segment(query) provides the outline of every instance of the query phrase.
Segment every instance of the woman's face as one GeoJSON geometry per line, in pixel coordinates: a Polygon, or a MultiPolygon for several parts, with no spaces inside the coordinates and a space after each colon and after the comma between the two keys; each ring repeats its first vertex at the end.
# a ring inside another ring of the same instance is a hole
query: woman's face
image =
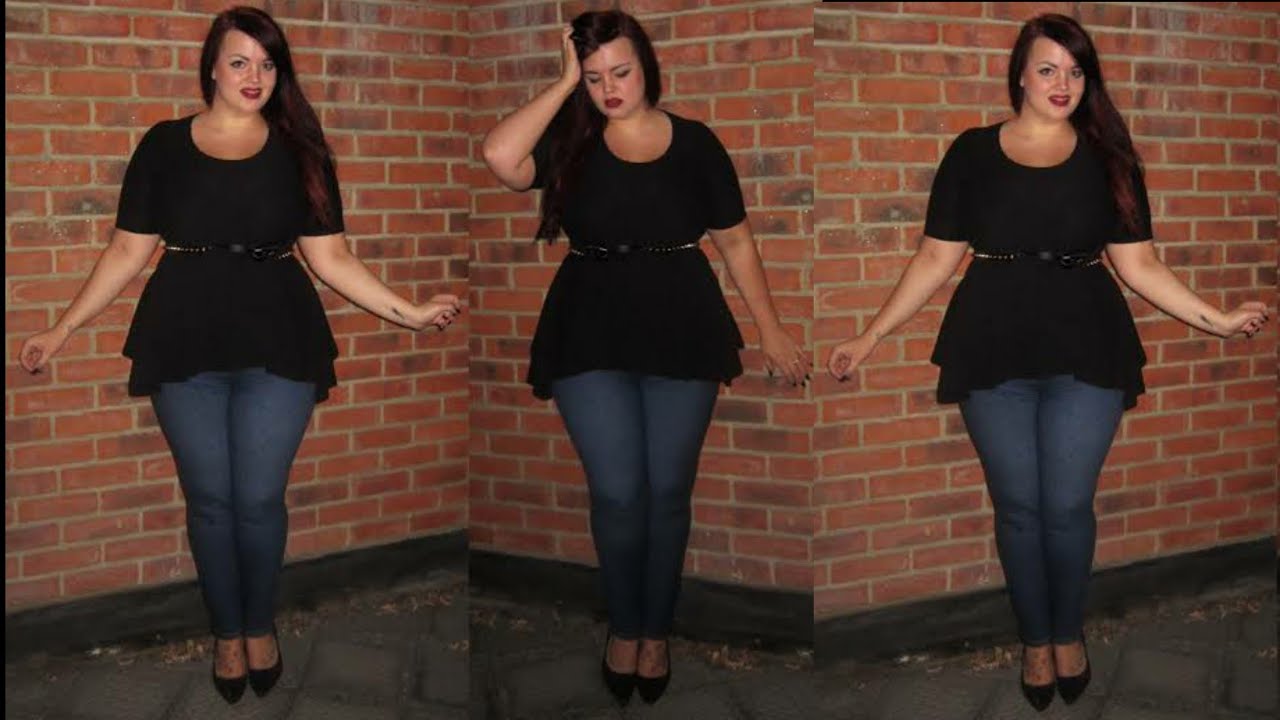
{"type": "Polygon", "coordinates": [[[213,70],[215,85],[215,103],[221,102],[229,108],[244,112],[260,112],[272,94],[277,80],[277,70],[274,62],[260,43],[242,31],[230,29],[224,37],[213,70]]]}
{"type": "Polygon", "coordinates": [[[1020,114],[1029,112],[1046,120],[1067,120],[1078,106],[1085,91],[1085,79],[1083,71],[1065,47],[1045,37],[1038,37],[1033,41],[1020,81],[1024,96],[1020,114]]]}
{"type": "Polygon", "coordinates": [[[639,109],[644,109],[647,105],[643,70],[633,44],[629,38],[620,37],[602,45],[582,62],[582,76],[590,97],[596,108],[608,119],[618,119],[627,117],[639,109]]]}

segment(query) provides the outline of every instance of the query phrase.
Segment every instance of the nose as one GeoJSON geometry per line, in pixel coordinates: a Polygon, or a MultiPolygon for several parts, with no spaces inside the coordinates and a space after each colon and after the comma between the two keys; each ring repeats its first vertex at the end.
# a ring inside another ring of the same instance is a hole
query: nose
{"type": "Polygon", "coordinates": [[[260,80],[261,72],[261,68],[257,65],[251,64],[249,68],[249,78],[252,82],[256,83],[260,80]]]}
{"type": "Polygon", "coordinates": [[[605,93],[608,94],[612,93],[615,86],[615,79],[610,75],[606,74],[604,77],[603,86],[605,93]]]}

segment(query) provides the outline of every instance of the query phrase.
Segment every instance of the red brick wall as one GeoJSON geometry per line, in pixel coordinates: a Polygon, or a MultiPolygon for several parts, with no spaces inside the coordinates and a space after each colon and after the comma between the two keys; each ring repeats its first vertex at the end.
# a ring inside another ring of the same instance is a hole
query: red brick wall
{"type": "MultiPolygon", "coordinates": [[[[808,342],[812,315],[811,259],[812,6],[804,2],[734,2],[639,0],[620,4],[638,17],[654,40],[662,64],[665,107],[708,123],[728,148],[737,165],[750,218],[783,321],[796,337],[808,342]]],[[[538,195],[505,192],[478,160],[474,165],[471,234],[472,381],[471,530],[472,546],[501,552],[595,563],[588,532],[587,497],[581,469],[552,404],[536,400],[524,383],[529,343],[546,288],[565,251],[565,243],[533,245],[538,195]]],[[[804,390],[765,383],[749,314],[726,280],[727,295],[750,346],[743,360],[749,372],[721,395],[695,487],[694,528],[686,570],[695,576],[739,584],[807,590],[812,586],[810,561],[813,404],[804,390]]],[[[496,121],[559,76],[559,29],[587,6],[582,3],[504,2],[477,4],[469,16],[473,35],[473,157],[478,158],[479,140],[496,121]]],[[[718,256],[707,242],[704,247],[724,276],[718,256]]]]}
{"type": "MultiPolygon", "coordinates": [[[[119,355],[141,278],[99,319],[75,334],[49,371],[32,377],[15,365],[20,341],[59,317],[109,237],[122,170],[140,135],[154,122],[187,114],[199,106],[196,72],[200,47],[213,13],[230,3],[193,0],[88,0],[66,3],[6,2],[6,390],[6,610],[191,577],[181,496],[172,464],[148,403],[125,395],[128,361],[119,355]]],[[[265,3],[285,28],[298,68],[337,154],[349,235],[356,253],[397,290],[421,300],[439,291],[466,294],[468,121],[464,66],[469,49],[464,2],[298,1],[265,3]]],[[[329,290],[321,292],[340,347],[339,387],[315,415],[291,479],[289,556],[300,557],[459,529],[466,524],[467,379],[466,320],[446,334],[412,334],[359,311],[329,290]]]]}
{"type": "MultiPolygon", "coordinates": [[[[869,323],[918,243],[932,173],[950,141],[964,128],[995,122],[1007,114],[1004,78],[1008,51],[1023,20],[1044,9],[1076,15],[1095,37],[1112,94],[1128,121],[1146,165],[1158,251],[1177,274],[1210,301],[1222,305],[1258,298],[1275,308],[1277,188],[1277,17],[1274,3],[1213,4],[1218,8],[1162,8],[1145,3],[870,3],[818,9],[815,21],[817,242],[814,276],[820,356],[825,359],[832,343],[869,323]]],[[[927,362],[952,284],[873,355],[850,383],[821,382],[817,385],[819,478],[815,499],[821,521],[815,545],[817,614],[825,616],[1002,584],[982,476],[955,407],[935,404],[936,369],[927,362]]],[[[1189,329],[1136,298],[1131,302],[1150,361],[1145,377],[1150,391],[1127,417],[1100,481],[1098,566],[1106,566],[1268,536],[1276,529],[1276,328],[1255,339],[1224,342],[1189,329]]]]}

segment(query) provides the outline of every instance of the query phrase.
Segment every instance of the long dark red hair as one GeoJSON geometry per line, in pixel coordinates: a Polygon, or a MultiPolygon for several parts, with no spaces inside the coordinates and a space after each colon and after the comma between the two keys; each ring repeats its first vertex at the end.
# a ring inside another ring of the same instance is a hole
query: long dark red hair
{"type": "Polygon", "coordinates": [[[297,79],[290,51],[282,29],[266,12],[253,7],[235,6],[223,11],[215,17],[203,45],[200,63],[200,85],[205,105],[212,105],[216,89],[212,73],[225,35],[232,30],[241,31],[261,44],[276,66],[276,84],[262,111],[264,118],[294,151],[311,213],[318,220],[325,221],[333,210],[325,179],[326,169],[335,166],[333,155],[326,141],[317,115],[303,93],[297,79]]]}
{"type": "Polygon", "coordinates": [[[1036,38],[1044,37],[1064,47],[1077,62],[1085,77],[1084,95],[1070,118],[1073,127],[1102,152],[1112,193],[1125,229],[1135,234],[1140,231],[1139,214],[1134,177],[1142,174],[1142,165],[1125,122],[1107,93],[1096,50],[1088,34],[1076,20],[1060,14],[1042,14],[1025,23],[1014,45],[1008,67],[1008,91],[1014,112],[1021,112],[1024,94],[1020,79],[1028,60],[1031,46],[1036,38]]]}
{"type": "MultiPolygon", "coordinates": [[[[565,201],[579,177],[590,141],[602,136],[606,120],[592,102],[582,79],[554,117],[549,127],[551,163],[546,175],[548,179],[542,195],[541,222],[535,237],[552,241],[559,235],[565,201]]],[[[655,106],[661,97],[661,82],[659,66],[649,37],[637,20],[625,12],[612,10],[583,12],[572,21],[572,38],[580,63],[591,55],[601,46],[622,36],[631,40],[643,72],[646,98],[650,106],[655,106]]]]}

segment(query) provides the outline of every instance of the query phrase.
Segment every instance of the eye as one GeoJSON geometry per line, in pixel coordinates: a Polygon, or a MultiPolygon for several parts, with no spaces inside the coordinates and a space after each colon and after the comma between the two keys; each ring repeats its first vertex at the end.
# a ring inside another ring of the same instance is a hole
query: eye
{"type": "Polygon", "coordinates": [[[1082,69],[1078,68],[1074,68],[1071,73],[1072,77],[1078,79],[1083,77],[1084,73],[1082,69]]]}
{"type": "Polygon", "coordinates": [[[615,77],[619,78],[619,79],[627,77],[631,73],[631,69],[629,68],[616,73],[615,72],[615,77]]]}
{"type": "Polygon", "coordinates": [[[273,71],[277,68],[273,61],[267,61],[262,64],[265,71],[273,71]]]}
{"type": "Polygon", "coordinates": [[[1047,77],[1053,75],[1053,69],[1049,67],[1043,67],[1038,70],[1039,75],[1047,77]]]}
{"type": "Polygon", "coordinates": [[[594,85],[600,82],[600,76],[592,76],[588,75],[586,78],[587,83],[594,85]]]}
{"type": "Polygon", "coordinates": [[[235,59],[230,62],[230,67],[237,69],[241,69],[246,63],[241,59],[235,59]]]}

